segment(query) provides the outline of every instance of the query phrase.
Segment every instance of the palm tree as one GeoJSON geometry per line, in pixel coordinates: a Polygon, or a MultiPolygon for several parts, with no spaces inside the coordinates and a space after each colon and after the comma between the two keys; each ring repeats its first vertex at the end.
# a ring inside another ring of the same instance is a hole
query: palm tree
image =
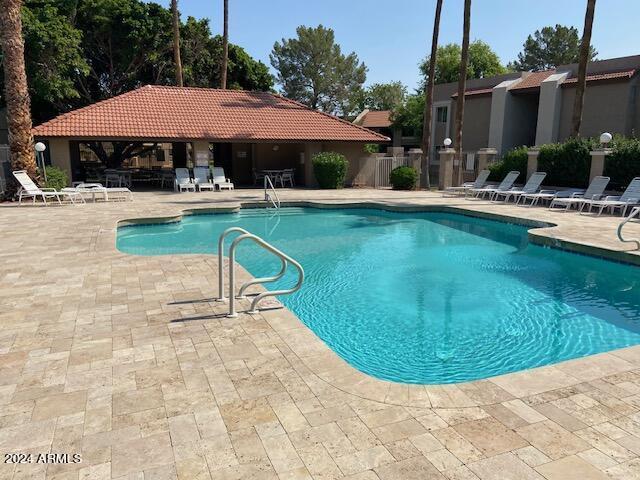
{"type": "Polygon", "coordinates": [[[575,94],[572,122],[572,137],[578,137],[580,132],[584,102],[584,98],[586,87],[586,72],[590,54],[591,39],[596,0],[587,0],[587,6],[583,34],[582,38],[579,58],[578,75],[577,84],[575,94]]]}
{"type": "Polygon", "coordinates": [[[221,72],[221,88],[226,90],[227,86],[227,81],[228,59],[228,0],[224,0],[223,27],[223,54],[221,72]]]}
{"type": "Polygon", "coordinates": [[[173,25],[173,45],[176,80],[176,86],[183,87],[183,78],[180,48],[180,26],[178,6],[178,0],[171,0],[171,6],[173,25]]]}
{"type": "Polygon", "coordinates": [[[456,127],[454,148],[458,150],[460,161],[462,161],[462,138],[465,100],[466,83],[469,49],[470,25],[471,5],[471,0],[465,0],[464,9],[463,37],[460,68],[458,87],[458,95],[456,109],[456,127]]]}
{"type": "Polygon", "coordinates": [[[421,183],[423,188],[429,189],[430,185],[429,171],[431,148],[432,120],[433,96],[435,80],[435,70],[437,58],[438,39],[441,14],[443,0],[437,0],[432,39],[427,85],[425,92],[425,100],[422,147],[423,155],[421,168],[422,172],[421,183]]]}
{"type": "Polygon", "coordinates": [[[0,0],[0,7],[2,11],[0,18],[0,41],[2,48],[9,137],[9,145],[11,153],[11,166],[13,170],[26,170],[32,178],[36,177],[37,172],[32,131],[32,122],[30,110],[30,100],[25,69],[24,50],[24,40],[22,34],[21,7],[22,0],[0,0]]]}

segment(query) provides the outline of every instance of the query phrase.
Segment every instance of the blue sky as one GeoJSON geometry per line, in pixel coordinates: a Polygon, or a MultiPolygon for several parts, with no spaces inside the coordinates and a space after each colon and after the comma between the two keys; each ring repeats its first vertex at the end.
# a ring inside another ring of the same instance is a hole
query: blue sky
{"type": "MultiPolygon", "coordinates": [[[[430,48],[435,0],[230,0],[230,41],[243,47],[255,58],[261,60],[270,66],[269,55],[275,41],[294,36],[297,25],[315,26],[321,24],[334,29],[337,41],[345,52],[355,51],[368,67],[367,84],[399,80],[412,89],[417,86],[419,78],[417,65],[430,48]]],[[[488,42],[504,63],[516,58],[527,35],[544,26],[558,23],[576,26],[582,32],[586,0],[474,0],[472,6],[471,37],[488,42]]],[[[597,5],[592,42],[602,58],[640,54],[640,29],[637,22],[640,17],[640,0],[600,0],[597,5]]],[[[463,0],[444,0],[440,39],[440,43],[461,42],[463,0]]],[[[222,29],[222,0],[178,0],[182,15],[210,18],[213,31],[219,33],[222,29]]],[[[170,0],[155,0],[167,7],[170,0]]]]}

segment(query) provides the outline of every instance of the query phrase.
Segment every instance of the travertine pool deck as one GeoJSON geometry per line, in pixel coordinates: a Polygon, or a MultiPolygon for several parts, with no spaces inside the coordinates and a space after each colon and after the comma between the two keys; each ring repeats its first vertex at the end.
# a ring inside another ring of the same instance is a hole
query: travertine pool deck
{"type": "MultiPolygon", "coordinates": [[[[0,463],[0,480],[9,479],[325,479],[549,479],[640,479],[640,346],[481,381],[445,386],[408,386],[375,380],[345,364],[288,310],[272,310],[227,320],[224,305],[217,302],[216,257],[203,255],[129,256],[115,250],[116,225],[119,220],[154,217],[174,217],[189,209],[229,207],[262,198],[259,189],[219,193],[137,193],[134,202],[43,208],[0,204],[0,454],[17,453],[55,453],[82,454],[81,463],[0,463]]],[[[388,208],[460,208],[532,223],[546,222],[557,226],[531,230],[532,241],[601,254],[640,265],[640,252],[615,239],[619,217],[597,217],[442,197],[428,192],[281,190],[282,201],[384,205],[388,208]]],[[[640,223],[628,224],[627,235],[640,237],[640,223]]]]}

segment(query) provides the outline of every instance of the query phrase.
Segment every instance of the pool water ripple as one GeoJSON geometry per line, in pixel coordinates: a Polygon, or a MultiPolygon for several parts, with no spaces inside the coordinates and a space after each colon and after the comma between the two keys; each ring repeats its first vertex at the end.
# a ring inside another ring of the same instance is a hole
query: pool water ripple
{"type": "MultiPolygon", "coordinates": [[[[123,252],[142,255],[193,253],[216,253],[218,235],[228,227],[238,225],[262,237],[300,262],[307,277],[301,291],[279,299],[331,348],[354,367],[378,378],[407,383],[433,384],[462,382],[545,365],[640,343],[640,268],[528,243],[527,227],[448,213],[401,213],[367,209],[317,209],[285,208],[279,216],[263,210],[244,210],[239,213],[188,216],[176,224],[124,227],[118,230],[117,246],[123,252]]],[[[237,259],[255,277],[277,272],[278,260],[249,244],[239,247],[237,259]]],[[[293,273],[270,287],[276,288],[293,283],[293,273]]]]}

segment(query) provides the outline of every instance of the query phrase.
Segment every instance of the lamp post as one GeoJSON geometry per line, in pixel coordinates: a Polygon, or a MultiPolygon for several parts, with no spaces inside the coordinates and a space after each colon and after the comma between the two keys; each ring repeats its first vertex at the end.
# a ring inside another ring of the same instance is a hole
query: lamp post
{"type": "Polygon", "coordinates": [[[47,181],[45,164],[44,157],[44,151],[46,150],[46,146],[45,144],[41,142],[37,142],[35,145],[35,149],[37,153],[37,157],[39,157],[39,163],[41,164],[41,168],[43,173],[45,183],[45,185],[47,181]]]}
{"type": "Polygon", "coordinates": [[[452,142],[451,138],[445,138],[443,142],[443,143],[446,148],[449,148],[451,146],[452,142]]]}
{"type": "Polygon", "coordinates": [[[600,144],[601,142],[603,148],[606,148],[608,144],[612,141],[612,136],[610,133],[606,132],[605,132],[600,135],[600,144]]]}

